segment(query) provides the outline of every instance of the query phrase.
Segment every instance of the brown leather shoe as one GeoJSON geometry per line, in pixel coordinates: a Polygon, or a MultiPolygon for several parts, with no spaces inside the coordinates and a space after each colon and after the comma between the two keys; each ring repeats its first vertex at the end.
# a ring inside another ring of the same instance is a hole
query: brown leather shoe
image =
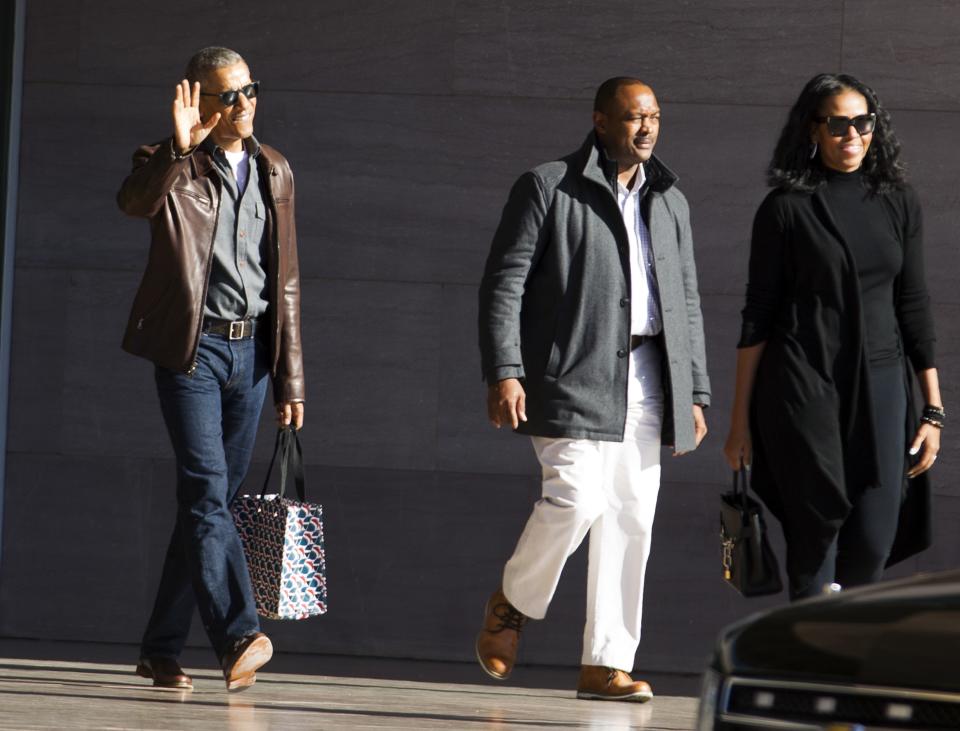
{"type": "Polygon", "coordinates": [[[613,668],[598,666],[585,666],[581,668],[578,685],[577,698],[591,700],[610,700],[640,702],[646,702],[652,699],[653,694],[649,684],[644,681],[634,681],[627,672],[613,668]]]}
{"type": "Polygon", "coordinates": [[[515,662],[520,632],[528,618],[513,607],[503,593],[501,588],[491,595],[486,606],[483,627],[476,639],[475,648],[477,658],[486,673],[495,679],[503,680],[509,677],[515,662]]]}
{"type": "Polygon", "coordinates": [[[235,641],[230,650],[223,656],[222,665],[225,682],[228,691],[242,690],[253,685],[256,681],[256,671],[270,660],[273,652],[272,643],[264,633],[258,632],[235,641]]]}
{"type": "Polygon", "coordinates": [[[152,679],[154,687],[193,690],[192,678],[184,673],[178,662],[174,659],[165,657],[140,657],[135,672],[140,677],[152,679]]]}

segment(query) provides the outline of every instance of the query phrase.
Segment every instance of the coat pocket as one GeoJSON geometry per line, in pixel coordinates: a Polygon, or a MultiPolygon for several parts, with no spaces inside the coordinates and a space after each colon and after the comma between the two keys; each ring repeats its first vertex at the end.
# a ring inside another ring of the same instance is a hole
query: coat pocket
{"type": "Polygon", "coordinates": [[[162,306],[167,299],[172,287],[168,284],[158,291],[160,292],[150,299],[142,298],[146,301],[142,307],[139,301],[135,304],[136,321],[135,324],[136,330],[142,330],[155,324],[162,310],[162,306]]]}
{"type": "Polygon", "coordinates": [[[545,376],[555,380],[558,377],[561,358],[561,349],[555,337],[552,342],[544,373],[545,376]]]}
{"type": "Polygon", "coordinates": [[[553,379],[559,379],[569,370],[572,360],[576,360],[577,354],[582,348],[582,343],[578,343],[573,331],[576,327],[578,317],[576,309],[572,302],[566,301],[561,306],[557,314],[551,338],[549,342],[549,352],[544,371],[546,377],[553,379]]]}
{"type": "Polygon", "coordinates": [[[212,202],[210,198],[196,191],[181,187],[174,187],[171,192],[182,198],[187,199],[191,204],[203,207],[208,210],[212,207],[212,202]]]}

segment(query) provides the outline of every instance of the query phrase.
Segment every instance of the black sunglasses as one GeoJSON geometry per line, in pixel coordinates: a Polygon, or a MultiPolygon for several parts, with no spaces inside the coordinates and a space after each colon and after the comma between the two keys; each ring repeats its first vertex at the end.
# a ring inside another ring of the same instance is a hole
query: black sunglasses
{"type": "Polygon", "coordinates": [[[846,135],[848,128],[852,125],[859,135],[865,135],[873,132],[876,125],[876,113],[869,113],[851,118],[844,116],[832,116],[815,118],[815,121],[819,123],[826,123],[829,134],[835,137],[841,137],[846,135]]]}
{"type": "Polygon", "coordinates": [[[226,107],[234,105],[238,100],[240,94],[242,94],[248,99],[253,99],[258,96],[260,81],[254,81],[238,90],[233,90],[216,93],[209,93],[201,92],[200,96],[213,96],[218,97],[221,103],[226,107]]]}

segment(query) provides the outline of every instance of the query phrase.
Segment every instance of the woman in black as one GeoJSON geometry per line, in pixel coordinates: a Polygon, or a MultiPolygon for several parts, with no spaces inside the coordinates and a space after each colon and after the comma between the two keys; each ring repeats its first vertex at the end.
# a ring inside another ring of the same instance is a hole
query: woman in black
{"type": "Polygon", "coordinates": [[[936,460],[944,418],[934,359],[934,333],[923,269],[920,204],[905,181],[898,146],[888,115],[871,89],[851,76],[820,74],[807,83],[782,130],[767,177],[774,190],[763,200],[754,220],[746,302],[738,351],[735,400],[724,453],[732,467],[752,463],[752,486],[782,524],[787,544],[787,570],[791,599],[813,596],[829,583],[853,586],[879,580],[885,567],[929,546],[929,487],[926,472],[936,460]],[[911,367],[926,403],[919,423],[911,404],[911,367]]]}

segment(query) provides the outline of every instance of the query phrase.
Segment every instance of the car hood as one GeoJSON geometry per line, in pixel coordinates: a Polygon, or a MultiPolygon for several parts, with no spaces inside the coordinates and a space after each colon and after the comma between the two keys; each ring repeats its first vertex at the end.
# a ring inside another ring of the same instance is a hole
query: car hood
{"type": "Polygon", "coordinates": [[[729,674],[827,682],[839,682],[958,691],[960,686],[960,570],[878,584],[796,603],[751,617],[723,631],[715,657],[718,669],[729,674]]]}

